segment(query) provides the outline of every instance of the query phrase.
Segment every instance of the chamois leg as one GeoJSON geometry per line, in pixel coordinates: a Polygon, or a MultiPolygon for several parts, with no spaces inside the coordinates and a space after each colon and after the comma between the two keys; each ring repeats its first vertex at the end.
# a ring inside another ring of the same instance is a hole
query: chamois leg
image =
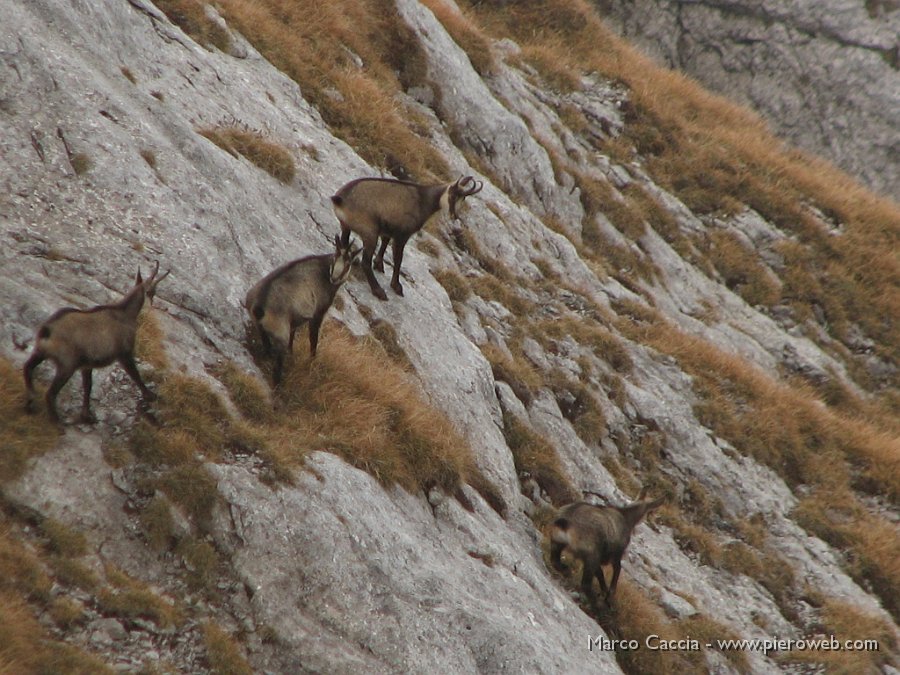
{"type": "MultiPolygon", "coordinates": [[[[373,252],[377,244],[377,237],[376,239],[364,242],[363,260],[362,265],[369,285],[372,292],[378,299],[386,301],[387,296],[375,277],[372,267],[373,252]]],[[[395,270],[397,269],[395,259],[395,270]]]]}
{"type": "Polygon", "coordinates": [[[320,328],[324,318],[324,313],[313,316],[309,323],[309,330],[310,352],[311,358],[316,356],[320,328]]]}
{"type": "Polygon", "coordinates": [[[565,544],[553,541],[550,542],[550,556],[553,567],[558,571],[562,572],[564,569],[561,559],[561,554],[565,547],[565,544]]]}
{"type": "Polygon", "coordinates": [[[79,421],[86,424],[94,424],[97,420],[95,416],[90,409],[90,399],[92,387],[92,369],[86,368],[81,371],[82,377],[83,394],[82,405],[82,409],[79,421]]]}
{"type": "Polygon", "coordinates": [[[55,402],[57,396],[59,392],[68,381],[74,373],[74,369],[68,368],[64,368],[58,364],[54,378],[46,394],[45,401],[50,419],[56,424],[60,424],[60,419],[57,412],[55,402]]]}
{"type": "Polygon", "coordinates": [[[146,401],[153,401],[157,399],[157,395],[148,388],[143,381],[137,368],[136,364],[132,355],[128,354],[119,358],[118,362],[135,383],[137,384],[143,396],[146,401]]]}
{"type": "Polygon", "coordinates": [[[381,244],[377,254],[376,255],[373,264],[374,270],[384,274],[384,265],[383,260],[387,247],[391,240],[390,237],[382,235],[381,240],[381,244]]]}
{"type": "Polygon", "coordinates": [[[583,561],[583,567],[581,583],[581,588],[582,592],[588,599],[591,605],[596,606],[596,595],[593,588],[593,580],[595,576],[600,579],[605,589],[605,583],[602,579],[602,569],[599,564],[593,560],[589,559],[583,561]]]}
{"type": "Polygon", "coordinates": [[[400,282],[400,273],[404,249],[408,238],[402,238],[398,237],[393,240],[393,262],[394,266],[391,284],[391,287],[397,295],[402,296],[404,295],[402,286],[400,282]]]}
{"type": "Polygon", "coordinates": [[[606,592],[606,601],[608,605],[610,604],[612,597],[615,592],[621,568],[621,557],[617,557],[612,560],[613,572],[609,588],[606,592]]]}
{"type": "Polygon", "coordinates": [[[273,368],[273,385],[276,387],[280,385],[282,378],[285,354],[284,350],[279,347],[275,349],[275,352],[273,368]]]}
{"type": "Polygon", "coordinates": [[[23,368],[23,372],[26,389],[26,393],[25,410],[30,413],[33,412],[34,391],[33,380],[33,370],[48,357],[37,351],[35,351],[27,361],[23,368]]]}
{"type": "Polygon", "coordinates": [[[342,248],[346,249],[349,245],[350,238],[351,234],[351,228],[342,220],[338,220],[341,228],[341,244],[342,248]]]}

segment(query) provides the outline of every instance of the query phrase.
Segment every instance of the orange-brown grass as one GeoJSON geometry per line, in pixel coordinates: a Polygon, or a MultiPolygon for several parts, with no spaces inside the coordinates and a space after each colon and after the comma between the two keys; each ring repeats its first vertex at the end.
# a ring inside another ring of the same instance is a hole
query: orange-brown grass
{"type": "Polygon", "coordinates": [[[322,344],[315,359],[298,359],[290,369],[280,392],[279,411],[303,442],[297,454],[299,461],[309,449],[320,449],[336,453],[353,465],[366,470],[385,485],[397,484],[412,492],[438,487],[449,494],[457,494],[463,482],[483,490],[489,485],[477,469],[472,450],[448,419],[427,403],[411,379],[401,369],[386,367],[384,357],[365,341],[354,338],[348,331],[335,324],[328,327],[328,340],[322,344]]]}
{"type": "Polygon", "coordinates": [[[576,317],[572,315],[551,319],[542,319],[531,325],[535,334],[559,340],[567,335],[580,344],[591,350],[595,356],[609,363],[612,368],[618,372],[627,373],[631,371],[633,363],[627,349],[621,339],[602,326],[590,319],[576,317]]]}
{"type": "Polygon", "coordinates": [[[97,595],[98,605],[103,612],[127,619],[142,618],[151,620],[161,628],[165,628],[181,625],[184,621],[183,613],[175,603],[166,600],[142,582],[109,565],[106,571],[107,579],[111,585],[100,589],[97,595]]]}
{"type": "Polygon", "coordinates": [[[855,559],[848,564],[848,571],[859,580],[866,579],[892,612],[899,614],[896,600],[900,595],[900,551],[897,547],[896,528],[880,517],[869,513],[851,490],[851,486],[885,496],[895,504],[900,497],[900,444],[897,437],[859,420],[848,418],[822,404],[809,389],[780,384],[735,355],[730,355],[699,338],[687,336],[664,321],[657,321],[651,329],[632,328],[632,337],[677,358],[682,368],[695,377],[694,386],[701,400],[695,411],[701,421],[741,451],[776,470],[790,486],[805,484],[815,487],[821,498],[803,501],[796,515],[803,526],[839,548],[851,548],[855,559]],[[827,516],[843,510],[847,521],[827,516]]]}
{"type": "Polygon", "coordinates": [[[739,294],[748,304],[772,306],[778,302],[781,296],[779,284],[765,269],[754,252],[746,248],[734,234],[724,230],[715,230],[709,236],[709,244],[707,253],[728,288],[739,294]]]}
{"type": "Polygon", "coordinates": [[[138,326],[135,343],[135,355],[140,361],[148,364],[157,369],[162,370],[168,368],[168,360],[164,346],[164,340],[165,336],[157,318],[156,311],[150,308],[145,308],[138,317],[138,326]]]}
{"type": "Polygon", "coordinates": [[[331,3],[312,0],[223,0],[219,5],[222,13],[267,59],[300,84],[305,97],[315,105],[336,134],[351,144],[367,161],[396,173],[422,180],[447,177],[447,162],[418,132],[415,117],[395,101],[396,94],[415,84],[427,84],[427,63],[418,40],[393,7],[374,0],[337,0],[331,3]],[[358,67],[354,55],[363,62],[362,68],[358,67]]]}
{"type": "Polygon", "coordinates": [[[40,455],[52,448],[57,443],[58,431],[42,412],[31,415],[24,411],[25,389],[21,371],[13,367],[12,363],[4,357],[0,357],[0,484],[13,480],[24,473],[29,459],[40,455]]]}
{"type": "Polygon", "coordinates": [[[230,361],[226,361],[211,372],[221,381],[228,391],[229,397],[243,417],[253,422],[265,423],[272,419],[272,404],[264,383],[254,376],[240,369],[237,365],[230,361]]]}
{"type": "Polygon", "coordinates": [[[496,61],[491,50],[491,43],[485,34],[473,23],[469,17],[456,6],[444,0],[423,0],[423,4],[431,10],[454,40],[466,53],[476,71],[483,76],[492,74],[497,68],[496,61]]]}
{"type": "Polygon", "coordinates": [[[803,245],[811,247],[811,264],[802,271],[817,280],[823,291],[817,295],[838,319],[837,336],[844,340],[842,320],[859,324],[896,361],[900,356],[900,334],[889,319],[900,315],[900,261],[892,253],[900,243],[900,207],[886,199],[879,198],[824,161],[786,147],[772,135],[757,115],[708,92],[681,74],[661,68],[607,29],[589,3],[584,0],[528,0],[507,4],[461,2],[492,37],[512,37],[526,49],[556,52],[556,61],[571,63],[570,71],[596,72],[623,83],[630,91],[624,136],[646,159],[647,168],[656,181],[674,192],[691,208],[700,213],[734,213],[749,205],[775,224],[798,235],[803,245]],[[812,204],[844,225],[843,233],[833,238],[803,204],[812,204]]]}
{"type": "Polygon", "coordinates": [[[289,151],[277,144],[267,140],[258,132],[232,126],[228,127],[221,126],[198,129],[198,133],[214,143],[233,156],[242,155],[252,163],[268,173],[284,184],[288,184],[293,180],[295,173],[295,164],[289,151]]]}
{"type": "Polygon", "coordinates": [[[695,386],[702,397],[697,412],[701,420],[741,450],[777,470],[791,484],[806,483],[841,486],[851,479],[859,487],[875,492],[881,492],[893,500],[900,500],[900,440],[893,434],[824,406],[809,388],[781,384],[739,357],[728,353],[702,339],[684,334],[665,321],[658,321],[650,328],[638,328],[622,324],[622,328],[649,346],[675,357],[686,371],[695,376],[695,386]]]}
{"type": "Polygon", "coordinates": [[[577,500],[579,495],[563,468],[556,450],[548,440],[513,415],[504,412],[503,417],[504,425],[503,434],[512,454],[515,466],[519,475],[530,475],[548,496],[553,504],[559,506],[577,500]]]}
{"type": "Polygon", "coordinates": [[[881,618],[872,615],[851,604],[830,599],[825,601],[821,611],[821,631],[810,639],[830,639],[833,635],[842,645],[847,641],[859,641],[876,640],[879,648],[866,650],[861,649],[813,650],[793,651],[784,655],[782,661],[823,664],[829,673],[871,673],[882,672],[882,668],[888,664],[896,664],[899,657],[897,636],[892,626],[881,618]]]}
{"type": "Polygon", "coordinates": [[[512,352],[512,358],[495,345],[487,343],[480,346],[481,351],[491,366],[495,380],[504,382],[510,386],[517,397],[527,405],[531,402],[534,394],[543,384],[543,379],[540,374],[518,350],[512,352]]]}
{"type": "Polygon", "coordinates": [[[51,639],[33,616],[30,608],[13,595],[0,591],[0,671],[6,675],[32,675],[36,673],[65,673],[75,675],[106,675],[115,672],[99,659],[72,646],[51,639]]]}
{"type": "Polygon", "coordinates": [[[204,641],[207,651],[207,660],[212,672],[222,675],[252,675],[254,671],[248,664],[231,636],[214,623],[208,623],[203,626],[204,641]]]}
{"type": "Polygon", "coordinates": [[[155,4],[174,23],[205,48],[215,47],[227,53],[231,45],[231,37],[227,30],[223,28],[206,14],[206,3],[196,0],[158,0],[155,4]]]}
{"type": "MultiPolygon", "coordinates": [[[[657,601],[651,598],[639,587],[626,578],[624,571],[618,585],[612,608],[602,607],[595,617],[611,639],[636,640],[640,647],[635,650],[617,650],[616,657],[621,668],[628,674],[647,674],[667,672],[688,673],[707,673],[705,660],[701,652],[678,650],[651,650],[645,647],[644,641],[648,635],[655,634],[662,640],[672,641],[687,638],[686,634],[678,624],[669,620],[661,610],[657,601]]],[[[604,569],[605,574],[610,575],[609,569],[604,569]]],[[[575,577],[580,580],[580,570],[575,577]]],[[[592,608],[585,608],[590,613],[592,608]]]]}
{"type": "Polygon", "coordinates": [[[432,275],[444,289],[451,301],[455,303],[464,302],[471,296],[472,292],[471,288],[466,278],[456,272],[449,270],[434,270],[432,275]]]}
{"type": "Polygon", "coordinates": [[[900,621],[900,539],[897,526],[869,513],[849,490],[820,489],[806,497],[799,503],[793,514],[798,523],[810,532],[839,549],[852,552],[847,564],[847,572],[864,587],[869,587],[881,598],[886,610],[900,621]]]}

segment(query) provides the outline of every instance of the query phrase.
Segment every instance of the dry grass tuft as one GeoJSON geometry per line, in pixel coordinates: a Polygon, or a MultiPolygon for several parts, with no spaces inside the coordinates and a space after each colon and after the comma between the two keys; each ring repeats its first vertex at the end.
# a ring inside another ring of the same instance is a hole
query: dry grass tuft
{"type": "Polygon", "coordinates": [[[224,52],[228,52],[231,46],[231,36],[229,32],[207,14],[206,3],[199,0],[157,0],[155,4],[174,23],[205,48],[210,50],[214,47],[224,52]]]}
{"type": "Polygon", "coordinates": [[[848,641],[876,640],[879,646],[878,650],[829,650],[793,651],[785,655],[783,660],[789,663],[794,662],[824,664],[826,672],[843,673],[871,673],[880,672],[897,657],[898,645],[896,633],[888,623],[880,618],[867,613],[853,605],[835,600],[826,600],[821,611],[822,633],[816,637],[828,639],[832,635],[842,644],[848,641]]]}
{"type": "Polygon", "coordinates": [[[320,349],[315,359],[306,359],[290,368],[281,391],[278,413],[291,420],[288,436],[300,440],[298,460],[310,449],[322,449],[337,454],[353,465],[365,470],[386,485],[397,484],[412,492],[438,487],[449,494],[456,494],[463,482],[482,490],[487,482],[477,469],[471,449],[447,419],[423,401],[421,394],[402,370],[385,368],[381,357],[366,342],[353,338],[346,329],[329,326],[330,338],[320,349]]]}
{"type": "Polygon", "coordinates": [[[240,649],[235,643],[232,637],[214,623],[208,623],[203,626],[204,641],[207,651],[207,660],[211,671],[221,675],[252,675],[253,671],[243,656],[240,649]]]}
{"type": "Polygon", "coordinates": [[[264,423],[270,421],[272,417],[272,404],[264,383],[254,376],[240,369],[232,361],[227,361],[211,371],[227,389],[231,400],[242,416],[253,422],[264,423]]]}
{"type": "MultiPolygon", "coordinates": [[[[32,615],[30,608],[13,595],[0,591],[0,671],[7,675],[31,675],[35,673],[65,673],[75,675],[111,675],[114,671],[97,658],[69,645],[50,639],[32,615]]],[[[61,616],[67,611],[60,606],[55,616],[61,616]]]]}
{"type": "Polygon", "coordinates": [[[38,456],[49,450],[56,444],[59,432],[47,419],[45,415],[38,413],[31,416],[24,411],[25,392],[22,374],[5,357],[0,357],[0,484],[16,479],[24,473],[29,458],[38,456]]]}
{"type": "Polygon", "coordinates": [[[740,295],[748,304],[770,306],[778,303],[781,298],[780,285],[776,278],[761,264],[756,253],[746,248],[735,235],[725,230],[715,230],[709,236],[707,254],[727,287],[740,295]]]}
{"type": "Polygon", "coordinates": [[[518,475],[531,475],[555,506],[577,501],[580,495],[564,471],[557,452],[550,442],[513,415],[504,412],[503,418],[504,424],[503,432],[505,440],[511,450],[518,475]]]}
{"type": "Polygon", "coordinates": [[[105,613],[127,619],[143,618],[152,621],[162,629],[182,625],[184,618],[180,609],[172,602],[166,600],[143,583],[114,568],[107,568],[107,579],[114,587],[104,587],[97,593],[97,602],[100,609],[105,613]]]}
{"type": "Polygon", "coordinates": [[[430,144],[415,111],[397,102],[397,94],[415,85],[429,85],[425,55],[416,37],[394,8],[373,0],[338,0],[327,4],[311,0],[223,0],[219,6],[222,13],[267,59],[299,84],[305,95],[319,110],[336,135],[348,142],[369,162],[396,175],[424,181],[449,177],[446,161],[430,144]]]}
{"type": "Polygon", "coordinates": [[[281,146],[265,139],[260,132],[232,126],[228,127],[221,126],[198,129],[198,133],[214,143],[234,157],[241,155],[259,168],[265,171],[284,184],[290,184],[295,174],[295,166],[291,153],[281,146]]]}
{"type": "Polygon", "coordinates": [[[423,4],[431,10],[453,39],[466,53],[476,72],[483,76],[489,76],[497,70],[497,63],[492,51],[490,40],[472,20],[454,4],[440,0],[424,0],[423,4]]]}

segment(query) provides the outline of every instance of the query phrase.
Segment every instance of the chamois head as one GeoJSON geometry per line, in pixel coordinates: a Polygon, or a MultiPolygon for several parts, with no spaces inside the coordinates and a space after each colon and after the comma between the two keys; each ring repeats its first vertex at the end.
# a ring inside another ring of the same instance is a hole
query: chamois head
{"type": "Polygon", "coordinates": [[[459,220],[455,206],[465,198],[481,191],[483,187],[483,183],[474,179],[470,176],[465,176],[460,178],[447,189],[447,204],[450,215],[453,220],[459,220]]]}
{"type": "Polygon", "coordinates": [[[329,275],[331,283],[336,286],[340,286],[348,277],[354,262],[361,252],[362,248],[355,248],[351,239],[345,247],[342,243],[340,235],[336,235],[334,240],[335,246],[335,252],[333,260],[329,268],[329,275]]]}
{"type": "Polygon", "coordinates": [[[158,277],[157,276],[159,269],[159,262],[156,261],[153,271],[145,282],[142,277],[139,266],[136,276],[135,283],[135,287],[142,286],[146,299],[152,307],[156,289],[158,285],[165,277],[169,275],[170,270],[168,270],[158,277]]]}

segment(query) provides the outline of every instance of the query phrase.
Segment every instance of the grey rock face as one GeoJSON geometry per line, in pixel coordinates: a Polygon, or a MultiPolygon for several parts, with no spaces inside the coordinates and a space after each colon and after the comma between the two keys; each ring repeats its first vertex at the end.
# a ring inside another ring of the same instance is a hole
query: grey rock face
{"type": "Polygon", "coordinates": [[[865,3],[855,0],[830,0],[811,2],[796,0],[594,0],[597,7],[615,29],[668,66],[683,71],[713,90],[760,111],[778,134],[801,148],[826,157],[876,190],[896,200],[900,199],[900,8],[894,3],[865,3]]]}

